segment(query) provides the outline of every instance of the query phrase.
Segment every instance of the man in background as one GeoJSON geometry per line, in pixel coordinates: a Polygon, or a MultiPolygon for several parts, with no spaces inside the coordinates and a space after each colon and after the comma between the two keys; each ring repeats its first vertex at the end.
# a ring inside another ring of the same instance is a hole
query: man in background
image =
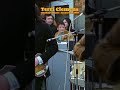
{"type": "Polygon", "coordinates": [[[51,30],[52,30],[53,34],[54,36],[57,31],[57,27],[54,25],[54,21],[55,21],[53,16],[50,14],[46,14],[45,17],[45,22],[49,25],[51,30]]]}

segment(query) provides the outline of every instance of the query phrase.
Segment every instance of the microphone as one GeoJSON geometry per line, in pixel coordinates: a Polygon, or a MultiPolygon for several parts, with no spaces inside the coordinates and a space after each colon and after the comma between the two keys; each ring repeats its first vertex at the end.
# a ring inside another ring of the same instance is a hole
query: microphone
{"type": "Polygon", "coordinates": [[[46,42],[49,42],[58,38],[51,38],[46,40],[48,41],[46,42]]]}
{"type": "MultiPolygon", "coordinates": [[[[68,32],[68,34],[64,34],[54,38],[47,39],[47,42],[49,42],[53,40],[57,39],[63,36],[67,36],[66,35],[68,36],[69,34],[68,32]]],[[[84,29],[80,29],[80,31],[76,31],[72,32],[71,31],[72,35],[76,35],[81,31],[86,30],[84,29]]]]}

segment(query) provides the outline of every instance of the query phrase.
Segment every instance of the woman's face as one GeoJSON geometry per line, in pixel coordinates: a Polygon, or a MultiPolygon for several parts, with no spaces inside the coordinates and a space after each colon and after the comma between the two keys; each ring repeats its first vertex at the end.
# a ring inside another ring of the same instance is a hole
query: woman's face
{"type": "Polygon", "coordinates": [[[65,25],[66,30],[68,27],[68,23],[64,18],[63,22],[65,25]]]}

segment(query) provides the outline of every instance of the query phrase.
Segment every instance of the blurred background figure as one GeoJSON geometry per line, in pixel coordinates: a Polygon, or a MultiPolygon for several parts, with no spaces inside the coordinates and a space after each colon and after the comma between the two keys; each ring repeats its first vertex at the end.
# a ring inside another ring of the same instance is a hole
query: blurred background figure
{"type": "Polygon", "coordinates": [[[72,23],[71,23],[71,20],[69,18],[64,18],[63,22],[65,24],[65,28],[67,31],[69,31],[69,28],[71,32],[73,32],[76,30],[72,29],[72,23]],[[70,25],[71,24],[71,25],[70,25]],[[71,27],[70,27],[71,26],[71,27]]]}
{"type": "Polygon", "coordinates": [[[120,76],[119,78],[120,74],[120,20],[118,21],[117,22],[107,34],[96,46],[93,53],[93,58],[95,62],[95,68],[99,74],[102,78],[104,80],[109,84],[111,84],[115,86],[113,90],[119,90],[120,88],[120,76]]]}

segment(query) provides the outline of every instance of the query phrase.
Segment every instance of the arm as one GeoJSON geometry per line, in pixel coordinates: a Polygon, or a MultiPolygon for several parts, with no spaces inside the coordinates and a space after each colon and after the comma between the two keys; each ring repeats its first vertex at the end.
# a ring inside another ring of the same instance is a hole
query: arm
{"type": "Polygon", "coordinates": [[[74,37],[72,33],[66,30],[65,32],[64,30],[64,34],[68,34],[62,37],[63,42],[64,41],[68,40],[69,39],[71,41],[75,40],[74,39],[74,37]]]}
{"type": "MultiPolygon", "coordinates": [[[[55,55],[58,50],[57,40],[56,42],[56,40],[52,40],[52,41],[46,43],[46,50],[43,54],[42,52],[42,55],[40,55],[44,62],[45,63],[54,55],[55,55]]],[[[48,27],[46,30],[46,40],[50,38],[53,38],[54,37],[52,33],[48,27]]]]}

